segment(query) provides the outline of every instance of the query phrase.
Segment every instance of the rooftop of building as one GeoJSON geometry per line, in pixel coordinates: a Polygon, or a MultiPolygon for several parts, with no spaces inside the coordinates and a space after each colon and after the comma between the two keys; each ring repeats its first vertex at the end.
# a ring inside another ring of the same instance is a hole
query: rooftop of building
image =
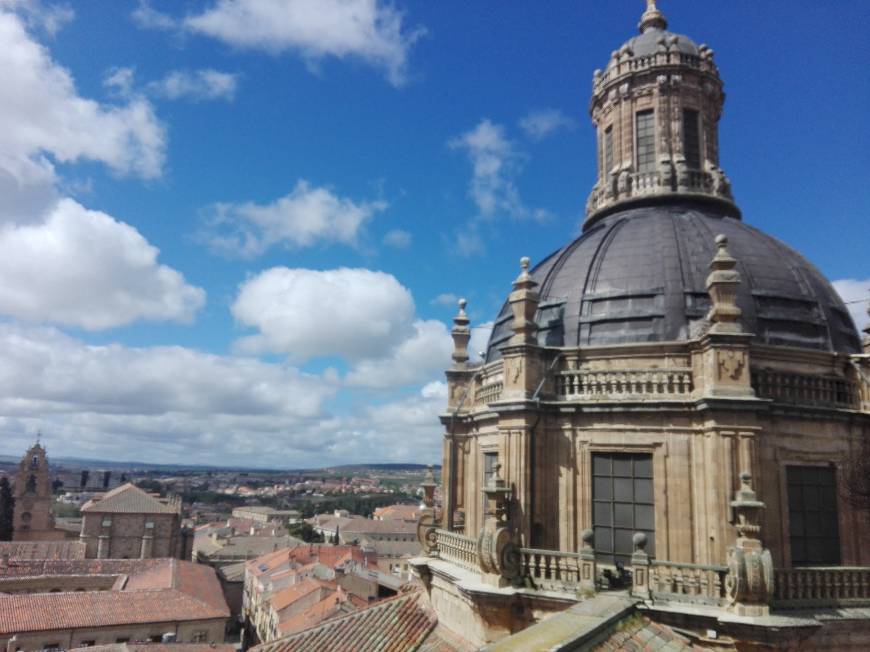
{"type": "Polygon", "coordinates": [[[127,483],[87,502],[80,510],[84,513],[126,513],[149,514],[178,514],[180,506],[146,492],[131,483],[127,483]]]}
{"type": "Polygon", "coordinates": [[[79,541],[63,540],[58,541],[6,542],[0,542],[0,558],[7,558],[12,561],[27,560],[64,560],[85,559],[86,545],[79,541]]]}
{"type": "Polygon", "coordinates": [[[17,569],[16,576],[53,575],[119,575],[114,590],[102,591],[17,594],[0,595],[0,635],[35,631],[179,621],[223,619],[230,615],[215,572],[210,567],[172,559],[152,559],[148,560],[82,560],[26,562],[10,567],[17,569]]]}

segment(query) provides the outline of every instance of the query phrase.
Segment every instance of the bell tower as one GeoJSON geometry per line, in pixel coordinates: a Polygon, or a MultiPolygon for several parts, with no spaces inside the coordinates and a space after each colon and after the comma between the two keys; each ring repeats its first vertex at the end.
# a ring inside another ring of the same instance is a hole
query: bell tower
{"type": "Polygon", "coordinates": [[[724,204],[729,213],[739,218],[739,211],[733,202],[729,180],[719,166],[718,125],[725,97],[712,50],[705,45],[697,45],[688,37],[667,31],[668,21],[653,0],[649,0],[639,23],[640,33],[613,52],[605,69],[594,72],[590,113],[597,132],[598,176],[587,203],[585,228],[617,209],[678,198],[724,204]]]}
{"type": "Polygon", "coordinates": [[[26,453],[19,464],[14,483],[15,504],[13,541],[24,541],[49,540],[57,538],[57,534],[54,528],[54,520],[51,514],[52,490],[50,472],[45,449],[38,441],[26,453]]]}

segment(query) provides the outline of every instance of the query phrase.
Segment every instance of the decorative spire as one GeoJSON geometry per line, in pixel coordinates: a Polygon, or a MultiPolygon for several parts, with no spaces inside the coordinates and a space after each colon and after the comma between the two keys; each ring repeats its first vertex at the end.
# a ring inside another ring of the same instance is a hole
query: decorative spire
{"type": "Polygon", "coordinates": [[[711,332],[718,333],[738,333],[743,331],[739,321],[742,312],[737,305],[737,287],[740,283],[740,275],[736,268],[737,262],[730,254],[728,250],[728,238],[721,234],[715,237],[717,251],[710,265],[711,272],[707,278],[706,285],[712,304],[706,319],[712,322],[711,332]]]}
{"type": "Polygon", "coordinates": [[[520,261],[521,271],[513,284],[513,292],[508,296],[514,318],[513,327],[514,334],[510,344],[532,344],[536,342],[537,325],[534,320],[540,297],[535,290],[537,284],[529,272],[530,261],[529,257],[522,257],[520,261]]]}
{"type": "Polygon", "coordinates": [[[467,301],[463,298],[458,301],[459,310],[453,321],[454,325],[451,334],[454,344],[454,350],[452,356],[455,366],[462,367],[467,363],[469,357],[467,346],[470,339],[471,332],[469,328],[469,319],[465,311],[467,301]]]}
{"type": "Polygon", "coordinates": [[[646,10],[642,16],[638,26],[641,33],[645,32],[649,29],[658,29],[663,30],[667,28],[668,23],[663,13],[657,8],[655,0],[647,0],[647,6],[646,10]]]}

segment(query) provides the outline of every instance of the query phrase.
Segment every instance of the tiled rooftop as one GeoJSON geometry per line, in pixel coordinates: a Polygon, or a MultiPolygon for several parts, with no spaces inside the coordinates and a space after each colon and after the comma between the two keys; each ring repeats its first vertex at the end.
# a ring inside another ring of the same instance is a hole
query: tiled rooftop
{"type": "Polygon", "coordinates": [[[656,623],[643,616],[636,614],[620,622],[608,638],[593,649],[597,652],[655,652],[659,650],[670,652],[692,651],[704,649],[693,645],[690,641],[667,626],[656,623]]]}
{"type": "Polygon", "coordinates": [[[139,513],[162,514],[178,514],[178,508],[165,503],[132,484],[126,483],[104,494],[100,497],[87,502],[80,510],[84,513],[92,512],[97,513],[139,513]]]}
{"type": "Polygon", "coordinates": [[[210,567],[172,559],[150,559],[146,560],[90,560],[23,562],[9,566],[19,572],[5,577],[30,577],[38,575],[118,575],[117,590],[105,591],[16,594],[0,595],[0,634],[56,629],[109,626],[125,624],[228,618],[229,612],[214,570],[210,567]]]}
{"type": "Polygon", "coordinates": [[[0,556],[8,555],[10,560],[65,560],[84,559],[86,547],[81,541],[66,540],[64,541],[4,542],[0,542],[0,556]]]}
{"type": "Polygon", "coordinates": [[[414,590],[391,599],[385,600],[360,611],[330,620],[315,627],[253,648],[257,652],[336,652],[336,641],[341,641],[341,652],[410,652],[417,649],[427,638],[436,625],[436,616],[425,600],[423,590],[414,590]]]}

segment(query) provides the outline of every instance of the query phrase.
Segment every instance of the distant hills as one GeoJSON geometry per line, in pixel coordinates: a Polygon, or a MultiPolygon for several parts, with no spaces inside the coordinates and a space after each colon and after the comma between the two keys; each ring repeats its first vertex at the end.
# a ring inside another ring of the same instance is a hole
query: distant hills
{"type": "MultiPolygon", "coordinates": [[[[149,463],[138,461],[115,461],[87,458],[56,456],[49,455],[49,461],[52,465],[76,468],[135,471],[180,472],[205,472],[209,471],[222,472],[235,471],[253,473],[297,473],[334,472],[393,471],[421,471],[427,468],[426,464],[403,463],[384,463],[332,465],[317,468],[291,469],[222,466],[222,465],[174,464],[149,463]]],[[[20,456],[0,455],[0,464],[16,464],[21,460],[20,456]]],[[[435,470],[440,469],[440,465],[435,465],[435,470]]]]}

